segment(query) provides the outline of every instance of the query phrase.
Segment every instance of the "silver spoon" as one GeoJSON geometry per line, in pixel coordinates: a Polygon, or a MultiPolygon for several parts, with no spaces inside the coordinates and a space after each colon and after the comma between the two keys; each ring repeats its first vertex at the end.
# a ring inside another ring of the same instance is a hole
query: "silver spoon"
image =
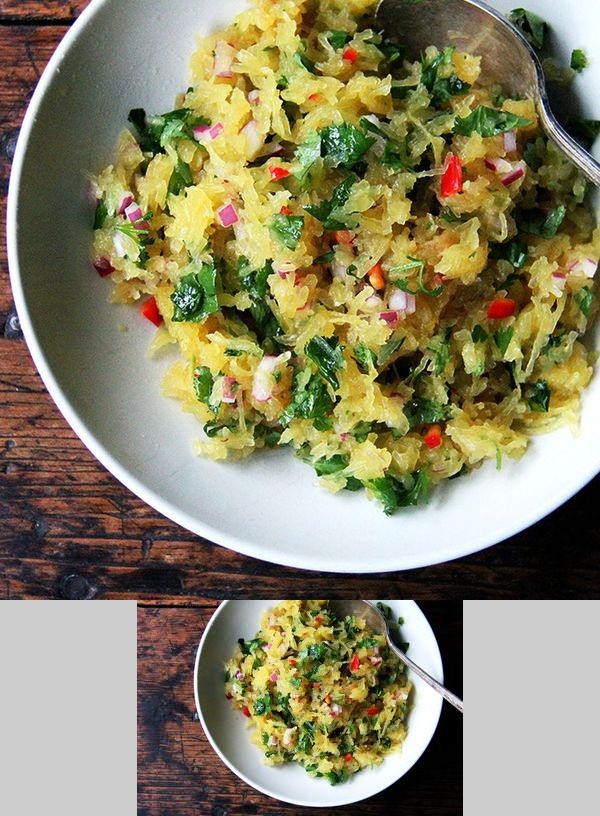
{"type": "Polygon", "coordinates": [[[369,601],[359,600],[329,600],[329,607],[337,616],[343,619],[348,616],[364,619],[369,629],[376,633],[385,635],[389,645],[396,656],[418,676],[439,693],[452,705],[463,713],[463,701],[447,689],[405,655],[395,644],[392,640],[388,622],[376,606],[369,601]]]}
{"type": "Polygon", "coordinates": [[[572,163],[595,185],[600,186],[600,164],[563,129],[550,109],[543,70],[538,56],[520,31],[498,12],[478,0],[382,0],[377,10],[375,28],[396,39],[407,48],[407,58],[417,59],[426,46],[433,45],[440,49],[455,44],[463,51],[482,58],[482,77],[487,83],[500,85],[509,95],[534,98],[542,128],[546,134],[567,156],[572,163]],[[459,35],[451,39],[450,32],[455,32],[459,35]]]}

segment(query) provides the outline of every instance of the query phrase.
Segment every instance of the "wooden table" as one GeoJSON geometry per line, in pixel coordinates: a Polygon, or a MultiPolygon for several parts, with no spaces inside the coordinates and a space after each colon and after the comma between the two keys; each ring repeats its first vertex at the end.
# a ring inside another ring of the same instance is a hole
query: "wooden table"
{"type": "MultiPolygon", "coordinates": [[[[215,755],[197,719],[193,694],[192,674],[196,648],[204,628],[217,604],[206,602],[194,606],[173,608],[139,606],[138,611],[138,816],[239,816],[250,813],[271,816],[305,813],[314,816],[332,814],[328,809],[305,809],[272,800],[243,784],[215,755]]],[[[439,726],[430,746],[418,764],[401,780],[386,791],[360,804],[343,808],[344,816],[370,816],[388,814],[399,816],[453,816],[462,813],[462,716],[445,704],[439,726]]],[[[437,636],[444,661],[447,686],[462,695],[462,605],[456,602],[439,601],[420,604],[437,636]]]]}
{"type": "Polygon", "coordinates": [[[300,588],[314,595],[341,594],[375,597],[401,592],[403,596],[421,598],[597,597],[600,574],[600,523],[593,509],[600,483],[596,480],[562,508],[529,530],[487,551],[444,565],[397,574],[336,579],[326,574],[309,575],[267,564],[218,548],[169,522],[126,490],[92,457],[58,413],[30,359],[13,310],[4,245],[4,211],[10,164],[24,111],[42,69],[75,16],[86,6],[85,0],[0,0],[0,367],[0,598],[129,598],[184,605],[205,598],[248,597],[273,594],[297,597],[300,588]]]}

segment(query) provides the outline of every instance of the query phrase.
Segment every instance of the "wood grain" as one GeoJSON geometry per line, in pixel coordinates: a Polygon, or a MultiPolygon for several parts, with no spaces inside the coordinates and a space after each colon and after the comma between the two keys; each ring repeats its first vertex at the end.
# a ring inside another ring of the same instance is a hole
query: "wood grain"
{"type": "MultiPolygon", "coordinates": [[[[163,816],[168,813],[184,816],[241,816],[248,813],[269,816],[306,813],[316,816],[332,816],[328,809],[303,809],[273,800],[255,791],[237,778],[220,760],[209,745],[195,712],[192,678],[195,652],[205,625],[216,607],[216,603],[202,603],[196,607],[183,609],[138,608],[138,816],[163,816]]],[[[386,791],[362,803],[343,808],[344,816],[371,816],[387,814],[398,816],[453,816],[462,812],[462,719],[456,711],[445,705],[439,727],[430,746],[418,764],[401,780],[386,791]]],[[[446,684],[462,695],[462,604],[437,601],[421,605],[438,638],[444,661],[446,684]]]]}
{"type": "MultiPolygon", "coordinates": [[[[555,598],[598,597],[600,574],[600,523],[593,511],[600,483],[597,479],[568,504],[531,529],[498,546],[456,562],[403,573],[339,578],[328,574],[308,574],[243,557],[206,542],[171,523],[126,490],[87,451],[57,411],[31,361],[12,308],[5,247],[5,208],[9,169],[24,111],[41,71],[68,27],[61,25],[0,25],[0,598],[139,598],[148,603],[188,604],[198,599],[279,595],[298,597],[298,592],[341,597],[400,595],[425,599],[452,598],[555,598]]],[[[4,3],[0,8],[36,6],[44,12],[71,4],[47,3],[4,3]]],[[[432,536],[443,536],[443,530],[432,527],[432,536]]]]}
{"type": "Polygon", "coordinates": [[[0,22],[17,20],[21,22],[30,21],[34,22],[43,21],[55,21],[70,22],[74,20],[89,3],[89,0],[0,0],[0,22]]]}

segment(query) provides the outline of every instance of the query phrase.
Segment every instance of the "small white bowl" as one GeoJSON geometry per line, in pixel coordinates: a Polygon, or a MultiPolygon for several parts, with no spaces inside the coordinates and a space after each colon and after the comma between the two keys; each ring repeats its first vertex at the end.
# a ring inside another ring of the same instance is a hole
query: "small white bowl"
{"type": "MultiPolygon", "coordinates": [[[[146,358],[154,327],[139,317],[139,309],[108,304],[110,285],[92,271],[89,261],[92,214],[86,195],[85,171],[98,171],[113,159],[117,139],[131,108],[142,107],[153,113],[172,109],[176,93],[188,86],[188,61],[194,49],[196,33],[205,34],[229,22],[245,5],[244,0],[221,0],[218,4],[197,0],[93,0],[61,44],[42,77],[24,121],[14,161],[8,201],[8,245],[12,290],[29,349],[50,394],[73,429],[103,465],[132,491],[171,520],[209,540],[250,556],[290,566],[331,572],[362,573],[409,569],[456,559],[514,535],[558,507],[596,474],[600,466],[600,434],[596,431],[600,403],[600,378],[596,375],[583,400],[581,434],[575,438],[567,428],[535,439],[521,462],[505,462],[499,474],[492,463],[436,491],[427,507],[409,509],[390,519],[362,493],[333,495],[317,486],[315,472],[285,450],[259,454],[241,462],[221,463],[194,456],[191,441],[202,433],[198,422],[160,394],[160,380],[171,360],[146,358]]],[[[549,20],[561,45],[563,63],[568,62],[569,48],[584,48],[591,56],[600,21],[598,0],[578,0],[576,7],[561,0],[528,0],[526,5],[549,20]]],[[[581,101],[583,115],[599,119],[600,58],[576,78],[573,91],[581,101]]],[[[495,0],[494,5],[507,12],[515,0],[495,0]]]]}
{"type": "MultiPolygon", "coordinates": [[[[206,627],[197,652],[194,675],[194,692],[198,714],[207,738],[223,762],[239,777],[255,789],[271,797],[294,804],[315,807],[328,807],[351,804],[379,793],[400,779],[416,763],[427,747],[436,729],[441,712],[442,698],[420,679],[408,672],[414,687],[413,707],[408,718],[408,733],[401,752],[389,754],[381,765],[372,769],[366,769],[343,784],[332,786],[324,779],[312,778],[296,763],[273,767],[264,764],[262,751],[250,741],[249,722],[234,709],[224,692],[224,664],[233,654],[238,638],[252,639],[259,629],[262,614],[280,601],[273,600],[251,600],[247,601],[223,601],[206,627]]],[[[386,600],[396,618],[402,616],[405,622],[401,631],[410,644],[410,657],[437,679],[443,683],[442,659],[435,636],[426,618],[416,603],[409,600],[386,600]]]]}

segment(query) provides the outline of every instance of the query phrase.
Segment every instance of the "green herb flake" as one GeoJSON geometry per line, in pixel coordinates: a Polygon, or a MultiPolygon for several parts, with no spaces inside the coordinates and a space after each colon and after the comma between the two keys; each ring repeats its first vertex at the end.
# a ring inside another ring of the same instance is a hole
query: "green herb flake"
{"type": "Polygon", "coordinates": [[[342,348],[338,346],[338,342],[337,338],[327,338],[319,336],[314,336],[306,345],[304,351],[307,357],[315,363],[321,376],[336,390],[339,388],[339,382],[335,372],[342,366],[343,362],[342,348]]]}
{"type": "Polygon", "coordinates": [[[477,324],[473,329],[471,333],[471,337],[474,343],[481,342],[485,342],[488,338],[488,334],[481,325],[477,324]]]}
{"type": "Polygon", "coordinates": [[[448,420],[452,415],[452,410],[450,405],[445,405],[430,399],[415,397],[405,405],[404,412],[409,422],[411,430],[417,427],[424,425],[434,424],[448,420]]]}
{"type": "Polygon", "coordinates": [[[359,367],[363,373],[368,373],[370,369],[375,367],[376,361],[376,355],[364,342],[360,342],[353,348],[353,354],[359,367]]]}
{"type": "Polygon", "coordinates": [[[431,59],[422,61],[421,81],[430,94],[434,105],[438,106],[448,102],[451,96],[464,94],[470,89],[470,84],[460,80],[455,73],[446,78],[439,77],[439,71],[440,67],[451,64],[455,47],[448,47],[431,59]]]}
{"type": "Polygon", "coordinates": [[[193,179],[189,165],[179,159],[176,166],[173,171],[169,182],[168,193],[173,195],[177,195],[184,189],[193,184],[193,179]]]}
{"type": "Polygon", "coordinates": [[[586,286],[579,290],[574,296],[575,301],[583,315],[587,318],[589,317],[591,307],[593,300],[593,294],[591,289],[586,286]]]}
{"type": "Polygon", "coordinates": [[[417,286],[416,290],[410,290],[408,283],[405,279],[393,280],[394,284],[399,288],[404,291],[414,295],[421,293],[431,297],[438,297],[444,292],[444,287],[441,285],[432,289],[427,288],[423,280],[425,265],[425,261],[408,256],[408,263],[391,268],[389,271],[390,276],[404,273],[414,269],[418,269],[417,286]]]}
{"type": "Polygon", "coordinates": [[[306,371],[296,373],[294,379],[292,400],[280,417],[281,424],[286,427],[293,418],[313,419],[315,426],[318,430],[324,430],[331,427],[328,415],[331,413],[334,404],[321,377],[309,372],[310,377],[306,380],[306,371]]]}
{"type": "Polygon", "coordinates": [[[543,48],[547,25],[545,21],[537,15],[523,8],[517,8],[510,12],[509,19],[523,34],[526,38],[535,48],[539,49],[543,48]]]}
{"type": "Polygon", "coordinates": [[[319,477],[338,473],[343,470],[348,466],[348,459],[340,454],[336,454],[328,458],[322,458],[312,464],[319,477]]]}
{"type": "Polygon", "coordinates": [[[349,169],[358,162],[375,141],[373,138],[366,136],[361,130],[350,123],[328,126],[320,131],[322,154],[329,166],[334,167],[342,166],[349,169]]]}
{"type": "Polygon", "coordinates": [[[514,328],[511,326],[498,329],[494,334],[494,340],[503,358],[504,357],[514,333],[514,328]]]}
{"type": "Polygon", "coordinates": [[[491,137],[517,128],[530,126],[533,122],[510,112],[493,109],[485,106],[479,106],[466,117],[457,117],[454,127],[454,133],[468,136],[475,132],[485,137],[491,137]]]}
{"type": "Polygon", "coordinates": [[[530,387],[528,395],[528,404],[531,410],[537,412],[548,412],[551,394],[551,390],[545,380],[539,380],[530,387]]]}
{"type": "Polygon", "coordinates": [[[393,338],[387,341],[381,348],[377,356],[377,364],[380,368],[386,365],[389,361],[403,345],[405,338],[393,338]]]}
{"type": "Polygon", "coordinates": [[[346,203],[350,195],[352,187],[357,180],[356,175],[351,174],[338,185],[333,191],[331,199],[322,201],[317,205],[305,205],[304,209],[315,218],[323,223],[324,228],[328,230],[341,230],[346,229],[349,225],[335,216],[335,211],[346,203]]]}
{"type": "Polygon", "coordinates": [[[321,136],[314,130],[301,145],[297,147],[295,153],[295,160],[300,164],[300,169],[294,170],[293,174],[298,181],[303,182],[305,181],[311,168],[314,163],[321,155],[321,136]]]}
{"type": "Polygon", "coordinates": [[[102,228],[108,216],[108,208],[106,202],[102,198],[98,203],[95,210],[94,219],[93,229],[97,230],[102,228]]]}
{"type": "Polygon", "coordinates": [[[210,406],[210,398],[214,384],[214,379],[211,370],[207,367],[203,366],[195,369],[193,383],[195,396],[199,401],[208,405],[216,414],[216,410],[210,406]]]}
{"type": "Polygon", "coordinates": [[[579,49],[574,49],[571,55],[570,66],[574,71],[580,72],[587,67],[588,63],[587,57],[583,50],[579,49]]]}
{"type": "Polygon", "coordinates": [[[526,244],[518,239],[515,239],[504,245],[501,245],[501,255],[502,259],[506,260],[514,267],[518,269],[523,267],[528,257],[528,248],[526,244]]]}
{"type": "Polygon", "coordinates": [[[286,215],[279,213],[274,215],[271,221],[270,226],[271,231],[284,246],[291,250],[295,250],[298,246],[304,225],[304,216],[298,216],[286,215]]]}
{"type": "Polygon", "coordinates": [[[352,38],[350,34],[344,31],[328,31],[325,36],[328,41],[334,49],[338,50],[344,47],[352,38]]]}
{"type": "Polygon", "coordinates": [[[267,691],[263,696],[256,700],[254,707],[254,715],[263,715],[271,711],[271,700],[270,695],[267,691]]]}
{"type": "Polygon", "coordinates": [[[524,217],[521,222],[521,227],[523,231],[529,234],[538,235],[544,238],[549,238],[555,236],[563,221],[566,215],[567,209],[565,205],[561,204],[553,209],[546,215],[537,213],[524,217]]]}
{"type": "Polygon", "coordinates": [[[180,280],[171,296],[174,307],[174,311],[172,319],[175,322],[203,322],[209,315],[220,311],[216,293],[217,277],[217,271],[214,264],[203,263],[199,270],[190,272],[180,280]]]}

